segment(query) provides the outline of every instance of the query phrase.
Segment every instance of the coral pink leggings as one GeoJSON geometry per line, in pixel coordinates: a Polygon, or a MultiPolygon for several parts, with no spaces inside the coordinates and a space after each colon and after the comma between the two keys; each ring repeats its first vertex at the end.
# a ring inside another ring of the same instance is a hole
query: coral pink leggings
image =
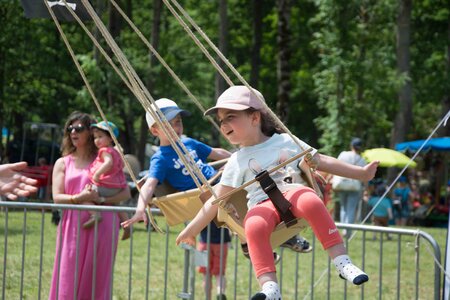
{"type": "MultiPolygon", "coordinates": [[[[270,236],[276,227],[280,222],[280,216],[271,201],[265,201],[255,206],[248,211],[244,221],[245,231],[251,260],[257,277],[268,272],[275,272],[276,270],[273,258],[273,251],[270,242],[270,236]]],[[[327,249],[343,242],[338,230],[334,222],[322,201],[313,190],[307,187],[297,187],[283,193],[287,200],[291,202],[291,210],[294,216],[298,218],[304,218],[310,225],[314,233],[321,243],[324,249],[327,249]]]]}

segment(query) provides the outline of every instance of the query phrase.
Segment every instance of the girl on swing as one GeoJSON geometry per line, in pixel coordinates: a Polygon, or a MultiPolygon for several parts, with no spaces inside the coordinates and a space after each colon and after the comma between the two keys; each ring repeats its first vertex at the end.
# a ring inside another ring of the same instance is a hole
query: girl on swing
{"type": "MultiPolygon", "coordinates": [[[[301,150],[288,134],[282,133],[270,117],[261,101],[245,86],[233,86],[226,90],[218,99],[216,105],[205,112],[205,114],[216,114],[223,134],[233,144],[240,145],[240,150],[232,154],[225,168],[219,184],[214,188],[218,197],[225,195],[255,177],[253,170],[256,161],[260,168],[268,170],[280,163],[281,153],[297,153],[301,150]]],[[[340,276],[357,286],[369,280],[368,275],[352,264],[337,228],[322,201],[312,189],[298,184],[291,184],[283,181],[284,176],[282,170],[270,175],[286,199],[292,204],[291,209],[294,216],[306,220],[333,261],[340,276]]],[[[270,235],[280,221],[279,213],[257,182],[247,187],[248,211],[243,222],[251,260],[261,291],[253,296],[251,300],[282,299],[276,276],[276,270],[270,243],[270,235]]],[[[373,162],[363,167],[347,164],[332,157],[320,154],[314,149],[312,154],[318,170],[346,177],[367,181],[373,178],[379,162],[373,162]]],[[[176,244],[186,243],[194,246],[196,235],[217,215],[218,205],[211,205],[214,198],[210,198],[193,220],[177,237],[176,244]]],[[[311,148],[305,142],[298,140],[303,149],[311,148]]],[[[262,95],[256,90],[252,90],[262,99],[262,95]]],[[[291,164],[296,167],[298,161],[291,164]]]]}

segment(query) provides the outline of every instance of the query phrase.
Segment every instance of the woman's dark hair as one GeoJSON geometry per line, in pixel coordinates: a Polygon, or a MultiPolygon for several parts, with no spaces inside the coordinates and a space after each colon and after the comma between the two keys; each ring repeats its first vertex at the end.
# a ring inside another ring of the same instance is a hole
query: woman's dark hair
{"type": "Polygon", "coordinates": [[[285,132],[277,123],[274,119],[267,111],[259,110],[253,108],[249,108],[245,110],[248,114],[250,114],[255,112],[259,112],[261,116],[261,131],[262,131],[264,135],[269,136],[269,137],[276,133],[285,133],[285,132]]]}
{"type": "MultiPolygon", "coordinates": [[[[74,152],[76,149],[71,140],[70,133],[66,130],[70,125],[76,121],[80,121],[86,128],[87,130],[91,130],[90,129],[91,124],[95,123],[94,119],[88,114],[76,111],[70,114],[64,126],[64,132],[62,144],[61,148],[62,156],[65,156],[74,152]]],[[[96,155],[97,150],[95,146],[92,134],[88,138],[88,150],[92,155],[96,155]]]]}

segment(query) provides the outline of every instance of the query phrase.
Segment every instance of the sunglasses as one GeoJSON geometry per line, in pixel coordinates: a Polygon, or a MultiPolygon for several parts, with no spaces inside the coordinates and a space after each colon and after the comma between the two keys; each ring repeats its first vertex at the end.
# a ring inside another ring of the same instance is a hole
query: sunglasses
{"type": "Polygon", "coordinates": [[[75,132],[79,133],[83,132],[86,128],[86,126],[80,124],[76,126],[71,125],[66,128],[68,129],[66,129],[68,133],[71,133],[74,129],[75,131],[75,132]]]}

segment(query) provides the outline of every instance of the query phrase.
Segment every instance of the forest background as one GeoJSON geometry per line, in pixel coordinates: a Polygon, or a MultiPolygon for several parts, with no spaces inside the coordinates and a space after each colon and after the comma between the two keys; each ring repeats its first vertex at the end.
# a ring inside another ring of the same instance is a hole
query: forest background
{"type": "MultiPolygon", "coordinates": [[[[395,143],[426,137],[450,108],[450,6],[448,0],[382,0],[295,0],[251,0],[185,0],[179,2],[251,85],[261,91],[269,105],[294,134],[327,154],[334,155],[347,148],[352,137],[357,136],[363,139],[367,148],[380,147],[393,147],[395,143]]],[[[22,139],[24,121],[62,124],[74,109],[100,116],[52,20],[25,18],[20,1],[4,1],[0,2],[0,128],[9,128],[0,145],[0,153],[3,158],[15,151],[9,145],[22,139]]],[[[116,0],[122,8],[174,71],[205,107],[213,106],[217,95],[228,86],[178,23],[161,0],[116,0]]],[[[63,28],[108,118],[118,125],[121,133],[119,140],[126,153],[136,154],[143,163],[145,157],[145,143],[154,143],[145,123],[144,110],[92,43],[77,23],[63,23],[63,28]]],[[[154,98],[169,97],[194,114],[184,120],[186,134],[213,145],[228,146],[202,117],[200,112],[107,0],[92,0],[92,4],[154,98]]],[[[450,127],[438,130],[437,136],[448,136],[450,127]]],[[[95,35],[100,36],[91,21],[88,26],[95,35]]],[[[238,80],[228,72],[236,85],[238,80]]]]}

